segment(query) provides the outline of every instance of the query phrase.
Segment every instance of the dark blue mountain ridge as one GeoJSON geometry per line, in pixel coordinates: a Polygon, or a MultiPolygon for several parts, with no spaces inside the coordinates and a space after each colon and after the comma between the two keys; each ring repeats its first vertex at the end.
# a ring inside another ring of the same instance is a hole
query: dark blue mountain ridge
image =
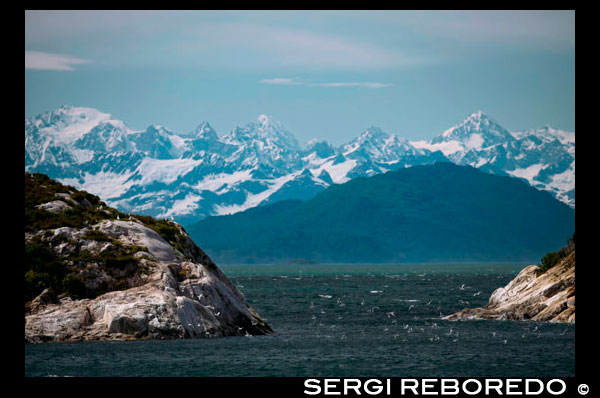
{"type": "Polygon", "coordinates": [[[447,162],[439,162],[432,165],[415,166],[369,177],[357,177],[343,184],[333,185],[306,201],[285,200],[226,216],[213,216],[187,227],[194,241],[203,247],[212,258],[221,263],[260,263],[287,262],[300,259],[318,262],[486,262],[501,261],[536,262],[546,253],[564,245],[574,231],[575,211],[546,192],[535,189],[520,179],[489,174],[469,166],[460,166],[447,162]]]}

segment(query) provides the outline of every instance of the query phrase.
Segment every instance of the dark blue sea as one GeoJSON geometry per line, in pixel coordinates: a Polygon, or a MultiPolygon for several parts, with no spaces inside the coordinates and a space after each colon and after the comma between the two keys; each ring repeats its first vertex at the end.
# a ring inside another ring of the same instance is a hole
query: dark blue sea
{"type": "Polygon", "coordinates": [[[444,321],[439,318],[466,307],[484,306],[495,289],[508,283],[525,265],[504,264],[365,265],[252,265],[220,266],[223,271],[245,295],[249,302],[276,331],[274,335],[264,336],[164,341],[50,343],[25,346],[25,376],[221,376],[404,377],[415,376],[438,377],[478,376],[487,377],[566,377],[575,375],[575,325],[509,321],[444,321]]]}

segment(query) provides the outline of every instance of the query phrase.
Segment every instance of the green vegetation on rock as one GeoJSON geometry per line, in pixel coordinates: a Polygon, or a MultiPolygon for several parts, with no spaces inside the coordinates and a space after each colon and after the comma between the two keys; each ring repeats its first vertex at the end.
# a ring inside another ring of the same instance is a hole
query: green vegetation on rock
{"type": "Polygon", "coordinates": [[[29,302],[45,289],[49,287],[56,296],[66,296],[75,299],[94,298],[109,291],[127,289],[149,270],[142,259],[151,257],[135,253],[149,251],[145,247],[124,243],[93,226],[105,220],[131,220],[136,221],[155,231],[188,260],[202,258],[208,268],[215,268],[214,264],[186,235],[182,227],[175,223],[167,220],[158,220],[151,217],[124,213],[109,207],[96,196],[60,183],[42,174],[33,174],[25,173],[25,209],[24,230],[26,234],[25,249],[25,303],[29,302]],[[63,202],[70,207],[59,207],[58,211],[49,211],[39,206],[58,201],[63,202]],[[72,231],[56,233],[56,228],[69,227],[83,231],[79,234],[72,231]],[[93,251],[82,246],[88,245],[91,240],[98,243],[93,251]],[[56,249],[60,246],[60,256],[56,249]]]}
{"type": "Polygon", "coordinates": [[[126,217],[127,215],[109,207],[96,196],[62,184],[49,178],[43,174],[37,173],[33,174],[25,173],[25,201],[24,228],[26,232],[63,227],[83,228],[107,219],[115,219],[119,217],[126,217]],[[59,213],[53,213],[37,207],[42,204],[58,200],[63,202],[72,207],[59,213]],[[66,199],[61,193],[69,196],[71,200],[66,199]]]}
{"type": "Polygon", "coordinates": [[[550,269],[558,264],[563,259],[575,249],[575,234],[569,239],[566,246],[557,251],[547,253],[542,257],[540,266],[539,267],[539,272],[540,274],[544,273],[550,269]]]}
{"type": "Polygon", "coordinates": [[[127,279],[145,271],[138,257],[133,255],[140,251],[148,251],[145,247],[133,245],[124,245],[118,240],[97,229],[86,230],[78,239],[53,234],[56,228],[67,227],[83,229],[105,220],[125,219],[128,215],[109,207],[96,196],[55,181],[42,174],[33,174],[25,173],[25,209],[24,232],[36,234],[25,242],[25,260],[24,264],[25,280],[25,303],[29,302],[45,289],[49,287],[56,296],[66,296],[74,299],[93,298],[108,291],[130,288],[127,279]],[[95,265],[113,279],[111,286],[105,282],[92,288],[86,284],[86,272],[81,272],[91,265],[95,265]],[[71,207],[58,212],[50,212],[37,206],[54,201],[62,201],[71,207]],[[80,239],[99,242],[105,245],[97,254],[87,249],[81,249],[80,239]],[[58,256],[52,248],[62,244],[68,246],[70,250],[58,256]]]}

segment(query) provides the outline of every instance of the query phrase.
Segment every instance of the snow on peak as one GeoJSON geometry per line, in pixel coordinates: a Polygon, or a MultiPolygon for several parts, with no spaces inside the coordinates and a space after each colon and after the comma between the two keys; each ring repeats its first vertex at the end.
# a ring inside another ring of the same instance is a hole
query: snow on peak
{"type": "Polygon", "coordinates": [[[113,119],[111,115],[92,108],[64,106],[57,110],[25,120],[26,170],[60,169],[73,185],[77,182],[92,192],[129,208],[165,216],[192,217],[210,214],[228,214],[269,202],[271,196],[293,180],[312,187],[343,183],[357,176],[371,175],[430,161],[431,152],[440,151],[452,162],[504,173],[527,180],[534,187],[551,191],[559,199],[574,206],[574,133],[548,127],[514,133],[506,130],[482,111],[474,112],[457,125],[428,141],[410,141],[371,125],[347,144],[336,147],[321,139],[312,139],[301,147],[293,135],[275,120],[264,114],[220,137],[207,121],[185,134],[170,132],[161,126],[151,125],[145,131],[132,132],[123,122],[113,119]]]}
{"type": "Polygon", "coordinates": [[[218,139],[216,132],[208,122],[205,121],[203,122],[197,126],[192,135],[196,138],[205,138],[218,139]]]}
{"type": "Polygon", "coordinates": [[[61,142],[65,144],[69,144],[74,142],[85,135],[99,125],[110,125],[128,132],[129,130],[122,121],[112,119],[111,115],[93,108],[81,107],[74,107],[66,105],[53,112],[48,112],[30,120],[31,125],[39,129],[40,135],[51,136],[55,142],[61,142]]]}
{"type": "Polygon", "coordinates": [[[465,143],[468,148],[480,148],[482,144],[485,146],[496,144],[499,140],[505,141],[511,138],[510,133],[500,126],[485,113],[479,110],[470,115],[460,123],[446,130],[439,136],[433,139],[431,143],[438,143],[442,141],[455,140],[465,143]],[[479,135],[479,137],[472,138],[473,133],[479,135]]]}
{"type": "Polygon", "coordinates": [[[346,145],[349,149],[351,146],[355,150],[364,143],[370,143],[388,139],[392,136],[384,132],[380,128],[373,126],[371,126],[364,131],[356,138],[346,145]]]}
{"type": "Polygon", "coordinates": [[[306,142],[303,147],[305,148],[309,148],[315,145],[326,141],[317,138],[313,138],[307,141],[306,142]]]}
{"type": "Polygon", "coordinates": [[[555,129],[549,125],[545,125],[544,127],[537,129],[527,130],[523,131],[511,132],[512,136],[518,139],[523,139],[529,136],[533,136],[538,138],[543,141],[547,141],[558,140],[561,144],[566,145],[575,145],[575,132],[571,132],[558,129],[555,129]]]}
{"type": "Polygon", "coordinates": [[[267,115],[263,114],[260,114],[257,119],[257,122],[261,125],[265,125],[269,124],[270,120],[270,119],[267,115]]]}
{"type": "Polygon", "coordinates": [[[249,123],[243,126],[238,126],[222,138],[224,142],[235,145],[244,145],[250,143],[258,146],[261,150],[265,149],[268,151],[274,150],[277,152],[284,148],[287,150],[291,149],[298,150],[300,146],[296,138],[279,123],[275,121],[263,114],[258,117],[257,122],[249,123]]]}
{"type": "Polygon", "coordinates": [[[470,115],[468,118],[469,119],[482,119],[486,118],[489,119],[489,117],[486,113],[481,110],[478,110],[470,115]]]}
{"type": "Polygon", "coordinates": [[[457,127],[461,127],[465,126],[474,127],[480,130],[482,126],[486,126],[491,125],[489,124],[493,122],[487,114],[480,110],[478,110],[468,116],[465,120],[460,123],[457,127]]]}

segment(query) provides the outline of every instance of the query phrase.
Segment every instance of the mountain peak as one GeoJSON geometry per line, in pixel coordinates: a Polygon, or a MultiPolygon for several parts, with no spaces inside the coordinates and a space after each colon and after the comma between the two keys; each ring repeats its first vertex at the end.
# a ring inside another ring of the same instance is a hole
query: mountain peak
{"type": "Polygon", "coordinates": [[[213,128],[207,121],[203,121],[202,123],[198,125],[194,131],[193,130],[192,136],[196,138],[218,138],[216,132],[213,128]]]}
{"type": "Polygon", "coordinates": [[[484,111],[480,110],[479,110],[469,115],[470,116],[466,119],[489,119],[489,117],[484,111]]]}
{"type": "Polygon", "coordinates": [[[257,119],[257,122],[261,125],[265,125],[269,124],[271,120],[270,119],[267,115],[263,114],[260,114],[257,119]]]}
{"type": "Polygon", "coordinates": [[[51,113],[71,116],[83,119],[86,118],[97,118],[101,117],[107,119],[108,119],[112,116],[110,114],[102,112],[98,109],[87,107],[76,107],[69,105],[63,105],[54,112],[51,113]]]}
{"type": "Polygon", "coordinates": [[[294,136],[282,125],[278,122],[263,114],[260,114],[256,121],[235,127],[232,131],[222,137],[223,142],[235,145],[249,145],[258,147],[260,152],[272,152],[272,156],[277,159],[280,155],[280,150],[288,151],[287,155],[294,156],[291,151],[296,151],[300,149],[300,145],[294,136]]]}
{"type": "Polygon", "coordinates": [[[492,119],[485,112],[478,110],[470,115],[460,123],[446,130],[442,134],[442,138],[446,139],[451,137],[457,138],[467,136],[474,133],[481,133],[485,135],[508,137],[508,132],[492,119]]]}
{"type": "Polygon", "coordinates": [[[360,135],[363,136],[388,136],[388,134],[386,133],[378,127],[374,126],[370,126],[360,135]]]}

